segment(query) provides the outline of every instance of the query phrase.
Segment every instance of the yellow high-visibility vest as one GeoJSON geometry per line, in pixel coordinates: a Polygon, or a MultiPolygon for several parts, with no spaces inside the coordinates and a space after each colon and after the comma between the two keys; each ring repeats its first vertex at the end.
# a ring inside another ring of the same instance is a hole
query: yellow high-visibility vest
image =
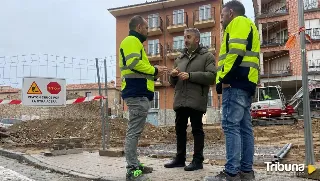
{"type": "Polygon", "coordinates": [[[119,56],[119,65],[121,72],[121,90],[123,99],[130,97],[146,97],[150,100],[152,100],[154,95],[154,85],[155,77],[159,71],[155,67],[150,64],[142,43],[138,37],[137,32],[132,33],[123,40],[120,45],[119,56]]]}
{"type": "MultiPolygon", "coordinates": [[[[216,80],[217,85],[222,83],[234,85],[233,87],[248,89],[247,87],[255,87],[258,82],[259,72],[260,42],[259,37],[259,33],[254,23],[249,19],[243,16],[238,16],[232,20],[226,28],[224,32],[223,40],[221,46],[219,54],[219,60],[217,70],[218,70],[216,80]]],[[[251,90],[255,90],[255,88],[249,88],[251,90]]]]}

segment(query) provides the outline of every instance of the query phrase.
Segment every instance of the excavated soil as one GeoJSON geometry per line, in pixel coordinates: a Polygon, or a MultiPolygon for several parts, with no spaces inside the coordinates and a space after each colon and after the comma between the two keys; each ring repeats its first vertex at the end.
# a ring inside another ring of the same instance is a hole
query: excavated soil
{"type": "MultiPolygon", "coordinates": [[[[85,147],[90,148],[100,148],[102,140],[101,127],[101,119],[97,118],[90,119],[86,118],[76,119],[56,119],[38,120],[27,121],[20,124],[13,125],[8,131],[11,135],[10,140],[14,143],[1,143],[2,147],[27,148],[33,148],[42,149],[51,147],[53,138],[74,137],[83,137],[85,147]]],[[[285,161],[295,163],[304,161],[305,154],[304,151],[304,129],[303,121],[298,121],[298,123],[291,125],[287,125],[260,127],[254,127],[255,145],[271,146],[283,146],[287,143],[292,143],[293,145],[285,161]]],[[[151,145],[164,144],[175,144],[176,140],[174,127],[156,127],[148,123],[147,123],[139,143],[139,147],[147,147],[151,145]]],[[[110,120],[110,131],[111,129],[110,143],[111,147],[123,147],[127,126],[127,120],[118,118],[110,120]]],[[[224,143],[224,135],[220,125],[204,125],[205,135],[205,139],[206,145],[218,145],[224,143]]],[[[320,161],[320,120],[313,120],[313,127],[315,159],[320,161]]],[[[192,144],[193,143],[193,139],[190,126],[188,128],[188,142],[192,144]]]]}
{"type": "MultiPolygon", "coordinates": [[[[53,138],[80,137],[84,138],[84,142],[85,146],[89,147],[100,146],[102,138],[101,121],[100,119],[50,119],[46,120],[35,120],[24,122],[20,124],[13,125],[9,130],[11,135],[11,139],[17,146],[30,147],[37,147],[42,148],[49,147],[52,143],[53,138]]],[[[154,127],[150,124],[147,124],[144,131],[140,142],[140,146],[148,146],[152,143],[164,142],[167,140],[174,140],[173,135],[169,134],[169,132],[164,129],[154,127]]],[[[123,145],[126,132],[127,124],[127,119],[110,119],[110,128],[111,132],[110,139],[110,146],[115,147],[120,147],[123,145]]]]}

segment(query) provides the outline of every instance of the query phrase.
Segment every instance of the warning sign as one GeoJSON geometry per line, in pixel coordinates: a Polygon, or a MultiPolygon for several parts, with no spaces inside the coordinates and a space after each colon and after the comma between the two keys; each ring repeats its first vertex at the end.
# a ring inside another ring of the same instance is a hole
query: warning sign
{"type": "Polygon", "coordinates": [[[23,79],[22,100],[22,104],[25,106],[43,106],[47,107],[66,106],[66,79],[56,78],[34,77],[24,77],[23,79]]]}
{"type": "Polygon", "coordinates": [[[36,83],[35,80],[31,85],[27,93],[28,94],[42,94],[41,90],[40,89],[36,83]]]}

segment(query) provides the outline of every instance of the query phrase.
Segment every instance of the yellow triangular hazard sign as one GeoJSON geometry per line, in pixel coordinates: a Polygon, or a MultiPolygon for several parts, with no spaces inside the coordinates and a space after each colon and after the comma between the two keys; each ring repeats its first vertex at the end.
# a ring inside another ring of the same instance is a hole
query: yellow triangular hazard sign
{"type": "Polygon", "coordinates": [[[40,89],[36,83],[35,80],[31,85],[27,93],[28,94],[42,94],[41,90],[40,89]]]}
{"type": "Polygon", "coordinates": [[[308,165],[308,174],[312,174],[316,169],[315,166],[311,165],[308,165]]]}

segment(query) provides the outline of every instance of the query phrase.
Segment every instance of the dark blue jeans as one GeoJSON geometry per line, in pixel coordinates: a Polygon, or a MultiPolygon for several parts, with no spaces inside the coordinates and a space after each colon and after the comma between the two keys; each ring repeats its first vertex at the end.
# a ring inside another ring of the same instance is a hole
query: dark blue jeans
{"type": "Polygon", "coordinates": [[[222,127],[224,131],[225,136],[226,152],[226,159],[225,170],[229,173],[236,174],[240,171],[250,171],[252,170],[254,151],[254,140],[252,124],[250,112],[250,108],[252,99],[249,93],[241,89],[234,88],[228,87],[230,88],[224,88],[222,94],[222,127]]]}

